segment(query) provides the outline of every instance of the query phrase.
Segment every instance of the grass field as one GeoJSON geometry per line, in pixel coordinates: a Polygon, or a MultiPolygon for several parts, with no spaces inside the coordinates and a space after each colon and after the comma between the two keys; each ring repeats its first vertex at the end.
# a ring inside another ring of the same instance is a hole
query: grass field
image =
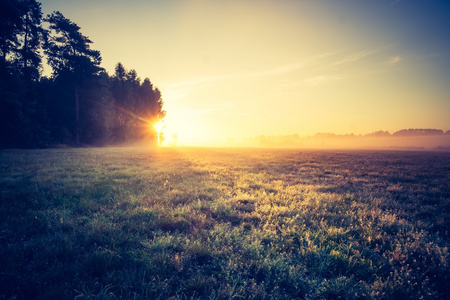
{"type": "Polygon", "coordinates": [[[88,149],[5,150],[0,152],[0,299],[338,299],[448,299],[450,292],[449,254],[450,222],[450,152],[339,151],[203,149],[172,149],[94,148],[88,149]]]}

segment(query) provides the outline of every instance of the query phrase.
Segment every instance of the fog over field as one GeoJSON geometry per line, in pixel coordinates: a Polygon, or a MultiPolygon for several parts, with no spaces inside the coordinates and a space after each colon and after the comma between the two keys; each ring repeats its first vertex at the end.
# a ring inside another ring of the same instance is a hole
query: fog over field
{"type": "Polygon", "coordinates": [[[235,145],[255,147],[288,148],[330,149],[389,149],[393,150],[397,149],[420,150],[433,150],[450,151],[450,133],[435,135],[437,134],[421,135],[392,135],[383,131],[372,134],[364,135],[353,135],[355,134],[340,135],[325,133],[319,133],[312,136],[302,137],[296,134],[281,136],[260,136],[248,139],[241,143],[230,140],[230,145],[235,145]]]}

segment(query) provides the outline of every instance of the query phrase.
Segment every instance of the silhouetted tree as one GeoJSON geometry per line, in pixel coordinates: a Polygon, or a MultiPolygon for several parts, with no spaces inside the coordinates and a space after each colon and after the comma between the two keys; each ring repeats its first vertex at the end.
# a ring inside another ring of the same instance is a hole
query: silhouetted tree
{"type": "Polygon", "coordinates": [[[16,68],[15,72],[20,72],[27,82],[39,80],[39,70],[41,66],[41,56],[39,52],[44,41],[46,32],[41,26],[42,18],[41,4],[34,0],[1,0],[0,5],[0,60],[7,61],[16,68]]]}
{"type": "Polygon", "coordinates": [[[44,113],[40,98],[37,92],[37,88],[41,66],[41,56],[39,52],[45,39],[45,31],[41,25],[42,19],[41,4],[33,0],[0,1],[0,68],[2,85],[0,92],[0,110],[2,111],[0,125],[7,132],[2,138],[1,144],[8,144],[12,146],[19,146],[32,147],[42,145],[46,143],[47,132],[40,122],[40,116],[44,113]]]}
{"type": "Polygon", "coordinates": [[[0,3],[0,60],[6,61],[8,56],[18,48],[18,35],[20,32],[21,22],[22,24],[20,2],[16,0],[2,0],[0,3]]]}
{"type": "Polygon", "coordinates": [[[116,66],[115,68],[115,72],[114,77],[118,80],[122,82],[125,82],[127,77],[127,74],[125,69],[123,65],[119,62],[116,66]]]}
{"type": "Polygon", "coordinates": [[[8,61],[2,60],[0,63],[0,129],[2,133],[0,136],[0,147],[17,147],[23,144],[22,135],[22,131],[25,130],[26,117],[23,113],[23,100],[25,97],[24,90],[25,92],[25,86],[18,73],[17,74],[8,61]]]}
{"type": "Polygon", "coordinates": [[[115,69],[115,73],[111,80],[111,89],[112,95],[115,100],[115,107],[113,137],[114,142],[127,142],[145,139],[150,139],[157,140],[157,134],[152,125],[162,119],[165,115],[160,91],[154,87],[147,77],[142,83],[135,70],[127,71],[121,63],[118,63],[115,69]]]}
{"type": "Polygon", "coordinates": [[[109,143],[112,134],[114,110],[114,100],[110,91],[109,78],[108,74],[106,72],[102,72],[92,80],[86,82],[83,87],[83,93],[85,100],[81,104],[81,111],[85,114],[80,125],[83,133],[83,143],[102,145],[109,143]]]}
{"type": "Polygon", "coordinates": [[[29,82],[38,80],[41,66],[41,55],[40,53],[41,45],[45,42],[46,32],[41,26],[42,20],[41,4],[33,0],[23,0],[22,4],[24,8],[23,12],[21,33],[19,40],[21,46],[18,52],[18,62],[26,81],[29,82]]]}
{"type": "Polygon", "coordinates": [[[387,131],[378,130],[380,131],[376,131],[365,135],[365,136],[370,137],[388,137],[392,135],[387,131]]]}
{"type": "Polygon", "coordinates": [[[443,130],[437,129],[403,129],[393,133],[393,136],[416,136],[435,135],[442,135],[444,134],[443,130]]]}
{"type": "Polygon", "coordinates": [[[63,16],[60,12],[56,11],[49,15],[45,20],[50,24],[49,27],[53,34],[49,39],[44,48],[45,52],[48,57],[48,61],[53,70],[53,76],[57,77],[61,76],[71,83],[73,92],[75,119],[75,139],[76,143],[80,143],[80,129],[81,131],[80,116],[81,88],[85,83],[102,70],[99,66],[101,62],[100,52],[95,50],[90,49],[91,40],[80,32],[80,27],[76,24],[63,16]]]}

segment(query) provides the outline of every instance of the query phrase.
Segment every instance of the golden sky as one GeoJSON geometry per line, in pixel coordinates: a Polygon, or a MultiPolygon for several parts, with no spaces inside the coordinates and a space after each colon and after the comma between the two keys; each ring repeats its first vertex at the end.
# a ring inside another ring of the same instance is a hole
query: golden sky
{"type": "Polygon", "coordinates": [[[148,77],[161,90],[167,113],[165,124],[167,138],[176,133],[180,145],[223,145],[232,140],[237,141],[258,135],[285,135],[297,133],[302,136],[323,132],[364,134],[379,130],[396,131],[405,128],[427,128],[450,129],[450,20],[450,5],[444,1],[394,0],[361,1],[253,0],[213,0],[95,1],[43,0],[42,4],[45,14],[57,9],[80,26],[82,32],[94,42],[93,48],[101,51],[104,68],[112,75],[116,62],[122,62],[127,69],[135,69],[142,78],[148,77]]]}

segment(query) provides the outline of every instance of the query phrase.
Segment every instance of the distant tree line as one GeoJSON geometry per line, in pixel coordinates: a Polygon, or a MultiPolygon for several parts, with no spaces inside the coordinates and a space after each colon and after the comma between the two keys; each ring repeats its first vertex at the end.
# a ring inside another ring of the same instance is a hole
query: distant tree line
{"type": "Polygon", "coordinates": [[[17,147],[24,148],[45,147],[58,144],[81,145],[97,145],[118,144],[146,140],[155,142],[158,135],[152,125],[165,117],[160,90],[154,87],[148,78],[141,80],[135,70],[127,70],[121,63],[117,64],[114,75],[109,75],[101,66],[101,52],[91,49],[92,41],[80,32],[80,27],[57,11],[44,17],[42,13],[41,4],[35,0],[0,0],[0,147],[17,147]],[[52,70],[51,77],[42,76],[44,55],[52,70]]]}
{"type": "Polygon", "coordinates": [[[343,134],[325,133],[316,133],[313,137],[322,138],[343,138],[341,137],[349,138],[356,137],[354,138],[361,137],[412,137],[427,136],[431,136],[450,135],[450,130],[445,132],[440,129],[415,129],[409,128],[411,129],[402,129],[391,134],[389,131],[384,131],[380,130],[368,134],[360,135],[351,134],[347,134],[341,135],[343,134]]]}
{"type": "Polygon", "coordinates": [[[450,134],[450,131],[447,131],[445,134],[444,131],[440,129],[403,129],[393,133],[393,136],[435,136],[447,134],[450,134]]]}

